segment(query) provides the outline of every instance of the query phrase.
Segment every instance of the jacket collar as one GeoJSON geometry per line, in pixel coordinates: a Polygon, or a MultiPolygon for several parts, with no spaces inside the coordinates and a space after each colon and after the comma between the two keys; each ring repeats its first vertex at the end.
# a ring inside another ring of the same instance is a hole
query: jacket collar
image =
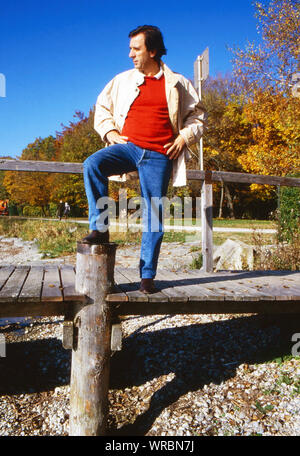
{"type": "MultiPolygon", "coordinates": [[[[166,80],[166,84],[170,85],[171,86],[176,86],[176,85],[179,80],[179,76],[175,73],[162,61],[160,61],[161,69],[163,72],[166,80]]],[[[133,69],[134,73],[136,84],[139,85],[143,84],[144,80],[144,74],[137,70],[137,69],[133,69]]]]}
{"type": "Polygon", "coordinates": [[[161,67],[164,73],[166,81],[166,83],[170,85],[171,86],[176,86],[179,80],[179,75],[175,73],[162,61],[161,62],[161,67]]]}

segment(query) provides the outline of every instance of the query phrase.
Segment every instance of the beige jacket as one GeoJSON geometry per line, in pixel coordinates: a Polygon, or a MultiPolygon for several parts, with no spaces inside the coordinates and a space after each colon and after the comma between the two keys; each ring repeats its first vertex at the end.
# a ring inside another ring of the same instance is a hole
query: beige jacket
{"type": "MultiPolygon", "coordinates": [[[[186,160],[190,156],[188,147],[199,141],[203,133],[204,119],[204,110],[200,102],[197,94],[190,81],[183,76],[173,72],[161,61],[161,67],[164,73],[165,79],[166,95],[170,120],[174,133],[182,135],[187,146],[179,157],[173,161],[173,186],[180,186],[186,185],[186,160]]],[[[128,112],[133,102],[140,92],[138,86],[144,82],[144,75],[136,69],[132,69],[119,74],[107,84],[98,97],[96,104],[94,123],[95,130],[99,133],[103,141],[106,141],[106,135],[109,131],[114,130],[121,132],[128,112]]],[[[125,174],[120,180],[126,180],[125,174]]]]}

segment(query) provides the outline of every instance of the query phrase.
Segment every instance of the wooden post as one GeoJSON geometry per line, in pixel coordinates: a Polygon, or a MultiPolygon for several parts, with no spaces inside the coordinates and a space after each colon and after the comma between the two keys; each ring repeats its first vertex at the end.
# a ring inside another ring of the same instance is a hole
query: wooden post
{"type": "Polygon", "coordinates": [[[74,321],[74,342],[72,354],[70,408],[70,436],[104,436],[106,431],[108,402],[109,373],[111,350],[111,314],[109,306],[104,299],[112,289],[113,282],[116,244],[89,245],[78,242],[77,251],[76,276],[76,291],[84,293],[91,302],[76,313],[74,321]]]}
{"type": "Polygon", "coordinates": [[[205,171],[205,177],[204,181],[202,185],[201,196],[203,198],[202,211],[201,218],[202,216],[202,246],[203,264],[202,268],[204,272],[213,272],[213,199],[212,176],[212,171],[205,171]]]}

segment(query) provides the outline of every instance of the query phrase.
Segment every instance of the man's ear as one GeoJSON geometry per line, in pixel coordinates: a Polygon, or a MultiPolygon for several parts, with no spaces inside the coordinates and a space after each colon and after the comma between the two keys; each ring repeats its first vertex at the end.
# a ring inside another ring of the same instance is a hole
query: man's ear
{"type": "Polygon", "coordinates": [[[153,58],[156,56],[157,52],[157,50],[152,50],[154,51],[150,51],[150,57],[153,58]]]}

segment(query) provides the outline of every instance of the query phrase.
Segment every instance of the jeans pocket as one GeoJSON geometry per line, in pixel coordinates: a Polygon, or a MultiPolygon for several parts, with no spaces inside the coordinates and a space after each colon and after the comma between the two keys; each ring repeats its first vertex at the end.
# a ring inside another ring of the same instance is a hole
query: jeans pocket
{"type": "Polygon", "coordinates": [[[146,151],[144,148],[141,156],[141,157],[138,161],[136,166],[138,167],[139,166],[145,161],[147,157],[145,157],[146,153],[146,151]]]}

